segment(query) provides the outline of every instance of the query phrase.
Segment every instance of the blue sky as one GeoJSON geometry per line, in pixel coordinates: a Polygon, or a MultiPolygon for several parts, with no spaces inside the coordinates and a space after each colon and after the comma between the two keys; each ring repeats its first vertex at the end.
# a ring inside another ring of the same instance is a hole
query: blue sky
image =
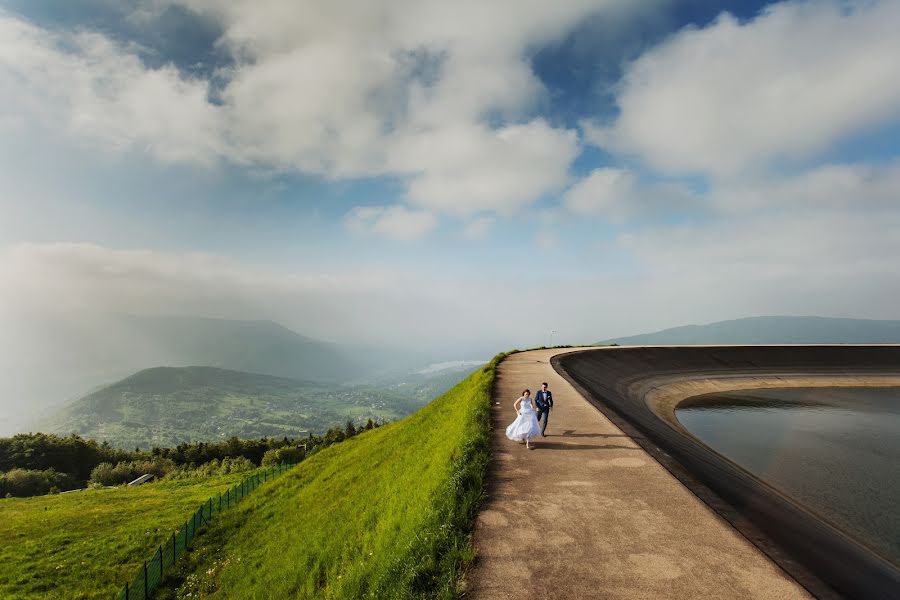
{"type": "Polygon", "coordinates": [[[303,333],[329,340],[409,347],[446,345],[449,360],[545,342],[551,328],[560,342],[578,343],[688,323],[764,314],[802,314],[900,319],[895,300],[900,284],[900,44],[891,25],[900,21],[900,6],[890,1],[755,2],[580,0],[576,2],[334,2],[159,0],[145,2],[0,0],[0,267],[8,288],[6,313],[16,319],[99,311],[274,319],[303,333]]]}

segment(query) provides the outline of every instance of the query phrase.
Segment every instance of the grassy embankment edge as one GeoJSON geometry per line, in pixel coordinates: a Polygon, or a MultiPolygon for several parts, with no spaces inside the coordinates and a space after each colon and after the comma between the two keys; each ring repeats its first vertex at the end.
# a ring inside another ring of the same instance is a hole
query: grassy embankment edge
{"type": "Polygon", "coordinates": [[[232,514],[212,524],[161,596],[206,596],[222,590],[230,596],[254,598],[283,593],[296,597],[356,598],[459,598],[464,574],[476,556],[472,538],[477,513],[485,493],[487,468],[490,458],[490,407],[497,365],[512,352],[500,354],[456,386],[409,417],[318,452],[232,514]]]}

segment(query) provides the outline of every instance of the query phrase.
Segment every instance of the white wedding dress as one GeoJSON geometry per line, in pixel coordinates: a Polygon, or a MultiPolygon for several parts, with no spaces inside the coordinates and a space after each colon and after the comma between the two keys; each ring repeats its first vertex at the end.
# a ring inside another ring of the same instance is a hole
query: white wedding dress
{"type": "Polygon", "coordinates": [[[523,400],[520,404],[519,414],[515,421],[506,428],[506,436],[511,440],[519,442],[527,440],[538,436],[541,432],[539,423],[535,412],[532,407],[531,400],[527,401],[523,400]]]}

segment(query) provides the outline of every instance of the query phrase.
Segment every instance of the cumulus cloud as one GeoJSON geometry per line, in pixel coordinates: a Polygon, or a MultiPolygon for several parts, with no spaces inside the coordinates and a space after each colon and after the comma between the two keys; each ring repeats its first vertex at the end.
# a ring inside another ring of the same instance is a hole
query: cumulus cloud
{"type": "Polygon", "coordinates": [[[597,215],[602,216],[614,222],[622,222],[632,217],[671,213],[696,207],[700,200],[688,190],[678,184],[649,184],[642,182],[637,174],[628,169],[605,167],[596,169],[570,187],[563,196],[563,204],[573,213],[581,215],[597,215]]]}
{"type": "Polygon", "coordinates": [[[481,210],[509,214],[529,205],[543,195],[561,189],[569,179],[568,168],[579,152],[577,135],[574,131],[554,129],[541,119],[524,124],[492,129],[480,125],[450,124],[432,130],[427,134],[414,134],[398,140],[391,157],[398,170],[418,172],[410,180],[408,192],[409,201],[420,206],[463,215],[472,214],[481,210]]]}
{"type": "MultiPolygon", "coordinates": [[[[116,44],[100,33],[58,33],[37,27],[0,13],[0,84],[12,93],[0,103],[0,113],[19,115],[31,105],[30,120],[52,129],[61,123],[68,131],[108,149],[137,148],[163,160],[209,164],[222,160],[267,170],[300,172],[336,179],[385,175],[399,177],[408,184],[406,202],[434,211],[470,215],[483,211],[511,213],[566,184],[568,166],[579,151],[576,132],[551,125],[533,115],[547,92],[529,65],[530,51],[559,39],[590,14],[627,14],[635,9],[622,0],[578,0],[574,2],[458,2],[394,0],[374,3],[355,0],[332,2],[164,0],[153,5],[159,10],[176,3],[218,23],[223,33],[217,44],[234,62],[214,75],[216,84],[182,74],[173,64],[149,69],[132,49],[116,44]]],[[[143,7],[137,20],[152,27],[154,9],[143,7]]]]}
{"type": "Polygon", "coordinates": [[[719,185],[714,195],[717,206],[723,211],[732,213],[763,210],[779,207],[785,209],[831,211],[856,210],[874,220],[882,210],[900,208],[900,161],[895,160],[886,164],[830,164],[788,176],[772,177],[757,181],[736,183],[732,182],[719,185]]]}
{"type": "Polygon", "coordinates": [[[390,239],[408,241],[420,239],[432,231],[437,226],[437,218],[429,212],[420,210],[411,210],[401,205],[395,205],[388,207],[356,207],[345,216],[345,225],[351,230],[357,232],[370,232],[378,234],[390,239]]]}
{"type": "Polygon", "coordinates": [[[221,131],[223,123],[220,109],[208,102],[208,83],[187,77],[171,66],[148,70],[136,55],[100,34],[87,32],[61,33],[44,30],[0,12],[0,86],[5,91],[0,100],[0,121],[16,120],[22,127],[26,119],[51,128],[60,127],[71,135],[91,140],[100,147],[122,150],[136,146],[144,148],[158,159],[169,162],[211,163],[223,149],[221,131]]]}
{"type": "Polygon", "coordinates": [[[654,167],[670,172],[695,172],[724,178],[765,169],[782,160],[801,162],[818,156],[836,142],[863,130],[900,119],[900,39],[895,30],[900,18],[900,3],[890,0],[840,2],[835,0],[785,2],[771,6],[746,24],[725,13],[704,29],[687,28],[630,63],[616,93],[620,114],[610,126],[586,124],[586,139],[607,148],[639,156],[654,167]]]}

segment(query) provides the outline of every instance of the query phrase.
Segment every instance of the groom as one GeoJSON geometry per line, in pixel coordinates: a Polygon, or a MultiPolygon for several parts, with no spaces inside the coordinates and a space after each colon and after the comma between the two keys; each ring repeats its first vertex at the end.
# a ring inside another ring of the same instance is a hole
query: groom
{"type": "Polygon", "coordinates": [[[535,404],[537,408],[537,418],[539,422],[543,417],[541,433],[543,437],[546,437],[545,431],[547,426],[548,417],[553,405],[552,393],[548,389],[548,384],[544,382],[535,397],[535,404]]]}

